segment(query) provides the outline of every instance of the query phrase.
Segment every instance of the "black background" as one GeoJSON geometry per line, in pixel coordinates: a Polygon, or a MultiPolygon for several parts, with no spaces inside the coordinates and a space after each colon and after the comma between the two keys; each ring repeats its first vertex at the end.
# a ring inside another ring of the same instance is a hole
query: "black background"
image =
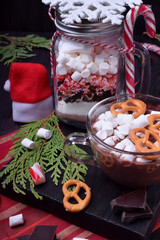
{"type": "MultiPolygon", "coordinates": [[[[49,6],[44,4],[43,4],[41,0],[3,0],[2,2],[1,0],[0,11],[0,31],[8,31],[41,32],[53,32],[55,31],[55,27],[48,14],[48,10],[49,6]]],[[[152,5],[152,9],[155,15],[156,21],[157,33],[160,33],[160,0],[144,0],[142,1],[146,4],[152,5]]],[[[142,25],[138,23],[137,30],[138,32],[142,30],[142,25]]]]}

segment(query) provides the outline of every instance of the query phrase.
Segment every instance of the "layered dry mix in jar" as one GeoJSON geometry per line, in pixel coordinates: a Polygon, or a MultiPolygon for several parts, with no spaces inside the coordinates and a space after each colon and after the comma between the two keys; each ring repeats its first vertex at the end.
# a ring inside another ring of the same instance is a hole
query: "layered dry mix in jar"
{"type": "Polygon", "coordinates": [[[68,123],[78,123],[81,127],[81,123],[85,125],[86,118],[89,111],[93,105],[103,99],[113,96],[116,92],[119,56],[119,50],[105,48],[104,46],[95,46],[91,43],[95,43],[112,45],[118,48],[121,42],[122,25],[118,26],[109,24],[104,24],[100,23],[94,24],[90,23],[86,24],[75,24],[72,26],[64,26],[57,18],[56,24],[57,28],[66,35],[72,36],[70,40],[62,36],[57,37],[54,48],[56,64],[55,70],[54,83],[55,105],[56,113],[60,119],[68,123]]]}
{"type": "Polygon", "coordinates": [[[90,108],[98,101],[111,96],[115,94],[118,68],[118,52],[113,50],[108,50],[104,48],[98,46],[94,46],[69,40],[62,38],[59,42],[57,55],[56,76],[56,80],[58,84],[58,105],[57,107],[58,115],[67,119],[79,121],[86,121],[86,116],[90,108]]]}
{"type": "Polygon", "coordinates": [[[118,102],[112,105],[109,111],[100,114],[92,126],[93,131],[100,140],[107,145],[99,144],[92,144],[93,151],[99,164],[110,178],[119,183],[126,186],[133,187],[146,186],[160,180],[160,154],[154,155],[151,153],[160,151],[160,112],[156,111],[146,111],[146,104],[142,101],[138,99],[130,99],[123,102],[118,102]],[[141,155],[141,153],[145,153],[145,155],[141,155]]]}

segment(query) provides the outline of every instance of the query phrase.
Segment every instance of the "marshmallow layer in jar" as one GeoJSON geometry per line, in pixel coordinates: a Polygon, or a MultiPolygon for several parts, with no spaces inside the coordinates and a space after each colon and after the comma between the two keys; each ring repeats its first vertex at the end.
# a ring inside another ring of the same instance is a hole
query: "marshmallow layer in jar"
{"type": "Polygon", "coordinates": [[[119,66],[119,51],[105,47],[104,45],[113,46],[117,48],[122,46],[122,40],[121,36],[122,32],[122,26],[116,25],[111,25],[111,23],[85,23],[69,25],[65,25],[61,20],[58,13],[55,24],[59,32],[63,34],[58,36],[55,41],[54,47],[55,65],[54,86],[55,108],[57,116],[62,120],[68,123],[81,127],[85,127],[86,116],[93,105],[101,100],[115,95],[117,84],[117,78],[119,66]],[[90,43],[96,43],[96,46],[90,43]]]}

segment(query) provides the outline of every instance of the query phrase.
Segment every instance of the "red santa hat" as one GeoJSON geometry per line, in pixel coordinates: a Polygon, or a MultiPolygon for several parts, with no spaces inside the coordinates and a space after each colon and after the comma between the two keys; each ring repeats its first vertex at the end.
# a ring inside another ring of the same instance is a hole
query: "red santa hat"
{"type": "Polygon", "coordinates": [[[43,65],[36,63],[19,63],[15,62],[11,64],[9,76],[10,86],[10,91],[12,102],[13,120],[19,122],[26,122],[40,120],[48,116],[53,110],[53,103],[52,92],[49,83],[49,79],[47,69],[43,65]]]}

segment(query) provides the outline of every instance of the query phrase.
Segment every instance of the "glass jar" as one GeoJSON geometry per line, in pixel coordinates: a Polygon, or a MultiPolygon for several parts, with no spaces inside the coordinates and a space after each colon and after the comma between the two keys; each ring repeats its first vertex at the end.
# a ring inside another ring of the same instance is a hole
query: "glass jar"
{"type": "Polygon", "coordinates": [[[110,23],[100,23],[102,22],[92,23],[84,22],[80,24],[65,25],[61,20],[59,12],[57,11],[55,22],[56,27],[60,34],[57,35],[54,42],[54,51],[53,49],[55,63],[54,82],[54,89],[55,111],[59,119],[69,124],[79,127],[85,127],[86,119],[89,110],[98,102],[106,98],[113,96],[118,93],[123,93],[123,81],[122,81],[124,73],[124,55],[112,48],[105,48],[106,45],[115,47],[116,48],[122,48],[123,44],[123,25],[113,25],[110,23]],[[91,44],[93,43],[97,43],[97,45],[91,44]]]}

